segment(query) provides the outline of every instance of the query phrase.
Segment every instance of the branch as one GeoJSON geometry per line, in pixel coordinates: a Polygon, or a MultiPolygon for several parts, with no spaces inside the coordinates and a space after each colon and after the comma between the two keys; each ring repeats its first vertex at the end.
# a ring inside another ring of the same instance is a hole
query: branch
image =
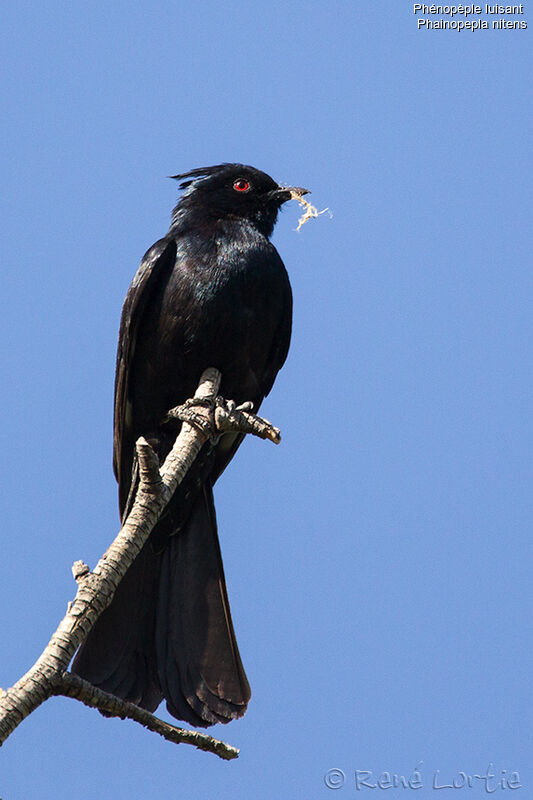
{"type": "Polygon", "coordinates": [[[206,734],[177,727],[162,720],[131,702],[125,701],[101,690],[74,674],[66,672],[55,694],[66,696],[76,699],[90,707],[96,708],[107,717],[116,717],[134,720],[149,730],[158,734],[168,741],[175,743],[188,743],[199,749],[215,753],[222,759],[229,760],[237,758],[239,754],[239,750],[206,734]]]}
{"type": "Polygon", "coordinates": [[[72,571],[78,587],[74,600],[68,604],[67,612],[39,659],[15,685],[6,691],[0,690],[0,746],[23,719],[52,695],[63,695],[75,698],[109,715],[132,719],[173,742],[185,742],[228,759],[238,757],[238,750],[207,735],[169,725],[143,709],[99,690],[66,671],[70,661],[104,609],[110,604],[119,583],[141,550],[177,487],[191,466],[203,445],[209,439],[215,439],[226,431],[249,433],[278,442],[280,438],[279,431],[266,421],[250,413],[251,403],[236,407],[234,403],[217,397],[221,376],[215,368],[209,368],[203,374],[194,398],[168,413],[182,420],[181,430],[171,451],[160,469],[156,453],[142,436],[136,443],[140,480],[132,508],[118,535],[92,572],[81,560],[74,563],[72,571]]]}

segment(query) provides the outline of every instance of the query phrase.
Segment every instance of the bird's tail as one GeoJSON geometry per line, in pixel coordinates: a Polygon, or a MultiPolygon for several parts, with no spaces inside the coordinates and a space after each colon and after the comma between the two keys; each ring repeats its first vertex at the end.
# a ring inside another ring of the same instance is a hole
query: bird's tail
{"type": "Polygon", "coordinates": [[[171,715],[193,725],[205,727],[218,722],[227,722],[244,714],[250,697],[250,690],[241,661],[234,633],[226,590],[211,486],[205,485],[198,496],[186,525],[175,536],[171,536],[163,552],[155,553],[149,540],[121,582],[110,606],[102,614],[75,658],[72,671],[106,691],[153,711],[165,697],[171,715]]]}
{"type": "Polygon", "coordinates": [[[148,541],[121,581],[109,607],[104,610],[76,655],[72,667],[72,671],[99,688],[151,711],[155,710],[161,701],[162,697],[153,642],[154,637],[161,556],[154,553],[148,541]]]}

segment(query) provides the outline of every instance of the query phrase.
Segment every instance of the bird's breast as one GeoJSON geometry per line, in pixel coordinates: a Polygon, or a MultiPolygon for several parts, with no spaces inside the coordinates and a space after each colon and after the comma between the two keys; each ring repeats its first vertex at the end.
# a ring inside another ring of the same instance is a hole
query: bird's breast
{"type": "Polygon", "coordinates": [[[237,249],[230,243],[212,241],[212,248],[206,248],[204,239],[204,248],[193,250],[190,245],[179,249],[176,264],[158,300],[157,324],[152,332],[147,332],[151,343],[147,349],[151,352],[152,376],[153,381],[168,381],[174,395],[178,384],[188,392],[195,387],[200,374],[209,365],[221,370],[231,398],[250,384],[250,372],[260,372],[267,357],[279,319],[280,299],[277,295],[269,266],[261,252],[242,243],[237,249]]]}

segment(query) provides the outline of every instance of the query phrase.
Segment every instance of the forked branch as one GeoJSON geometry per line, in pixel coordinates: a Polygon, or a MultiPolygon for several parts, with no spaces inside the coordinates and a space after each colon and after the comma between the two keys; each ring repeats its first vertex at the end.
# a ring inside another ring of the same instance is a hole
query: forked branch
{"type": "Polygon", "coordinates": [[[118,585],[145,543],[178,485],[183,479],[205,442],[229,431],[248,433],[279,442],[279,429],[251,413],[251,403],[236,407],[235,403],[217,397],[221,376],[215,368],[209,368],[203,374],[194,398],[168,413],[182,420],[181,430],[171,451],[160,469],[156,453],[142,436],[136,443],[140,481],[131,511],[116,538],[92,572],[81,560],[74,563],[73,572],[78,588],[74,599],[68,606],[67,612],[39,659],[17,683],[6,691],[0,690],[0,746],[21,721],[52,695],[62,695],[74,698],[111,716],[132,719],[174,743],[184,742],[228,760],[238,757],[238,749],[205,734],[176,727],[157,718],[147,711],[100,690],[67,671],[70,661],[104,609],[110,604],[118,585]]]}

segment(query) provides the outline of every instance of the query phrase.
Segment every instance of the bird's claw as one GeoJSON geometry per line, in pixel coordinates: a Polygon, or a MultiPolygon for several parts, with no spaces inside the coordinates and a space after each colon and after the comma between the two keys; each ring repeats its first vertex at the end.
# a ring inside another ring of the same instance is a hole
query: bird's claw
{"type": "Polygon", "coordinates": [[[177,406],[169,411],[165,420],[176,419],[187,422],[203,433],[213,442],[218,441],[219,435],[216,431],[215,412],[215,398],[211,397],[206,399],[194,398],[187,399],[182,405],[177,406]]]}
{"type": "Polygon", "coordinates": [[[245,412],[249,412],[253,411],[254,404],[250,401],[247,401],[238,406],[237,405],[237,410],[240,411],[245,412]]]}
{"type": "Polygon", "coordinates": [[[267,420],[252,413],[253,403],[248,401],[237,406],[234,401],[227,401],[221,397],[216,397],[214,414],[216,427],[219,433],[230,432],[250,433],[264,439],[268,439],[277,444],[281,441],[280,431],[267,420]]]}
{"type": "Polygon", "coordinates": [[[177,419],[188,422],[209,438],[212,443],[216,444],[223,433],[232,432],[248,433],[279,443],[281,439],[280,431],[268,421],[252,413],[253,403],[248,401],[237,406],[236,402],[219,396],[215,398],[201,399],[191,398],[183,404],[172,409],[168,413],[166,419],[177,419]]]}

